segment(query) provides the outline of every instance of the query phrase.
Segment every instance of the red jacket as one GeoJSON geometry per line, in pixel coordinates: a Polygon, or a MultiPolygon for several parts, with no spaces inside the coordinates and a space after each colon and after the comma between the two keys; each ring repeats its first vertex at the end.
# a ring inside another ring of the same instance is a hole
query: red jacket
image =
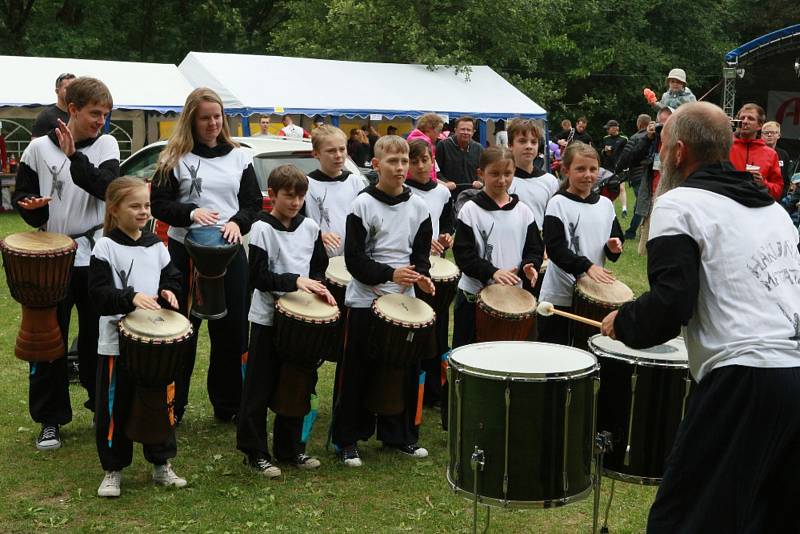
{"type": "Polygon", "coordinates": [[[760,167],[760,173],[770,194],[775,200],[779,200],[784,186],[779,160],[775,150],[767,146],[762,138],[752,139],[746,139],[735,137],[730,153],[730,161],[737,170],[746,172],[746,165],[754,165],[760,167]]]}

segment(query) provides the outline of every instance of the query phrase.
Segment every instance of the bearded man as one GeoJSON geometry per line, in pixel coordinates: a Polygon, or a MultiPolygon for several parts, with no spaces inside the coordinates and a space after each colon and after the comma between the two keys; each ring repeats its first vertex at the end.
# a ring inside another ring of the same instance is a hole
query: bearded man
{"type": "Polygon", "coordinates": [[[649,292],[604,318],[602,332],[636,349],[662,344],[683,332],[689,355],[690,370],[697,383],[675,441],[648,520],[648,533],[751,532],[800,532],[800,515],[796,511],[800,489],[794,478],[800,470],[800,258],[797,232],[786,213],[749,173],[736,171],[728,160],[732,139],[729,121],[720,108],[706,102],[681,105],[662,131],[661,174],[647,239],[649,292]]]}

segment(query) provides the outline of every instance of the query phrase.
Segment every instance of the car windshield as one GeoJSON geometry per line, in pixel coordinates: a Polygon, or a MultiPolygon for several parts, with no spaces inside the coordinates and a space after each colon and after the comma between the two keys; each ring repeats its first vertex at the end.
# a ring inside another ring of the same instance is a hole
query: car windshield
{"type": "Polygon", "coordinates": [[[292,164],[299,168],[303,173],[307,175],[318,168],[318,160],[312,157],[311,152],[278,152],[276,153],[266,153],[260,154],[254,157],[253,162],[254,167],[261,189],[266,191],[267,187],[267,179],[271,171],[278,166],[285,164],[292,164]]]}

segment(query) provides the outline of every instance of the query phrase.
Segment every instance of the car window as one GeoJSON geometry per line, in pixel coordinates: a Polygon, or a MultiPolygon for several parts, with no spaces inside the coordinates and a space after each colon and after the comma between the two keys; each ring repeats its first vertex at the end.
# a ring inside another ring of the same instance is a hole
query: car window
{"type": "Polygon", "coordinates": [[[147,148],[125,160],[121,165],[120,170],[121,175],[127,175],[139,177],[147,179],[151,179],[155,172],[159,155],[165,145],[160,145],[147,148]]]}
{"type": "MultiPolygon", "coordinates": [[[[293,164],[307,175],[319,168],[318,160],[312,156],[310,152],[293,152],[291,153],[284,152],[280,153],[263,153],[254,157],[253,162],[254,168],[262,191],[266,191],[267,187],[267,179],[271,171],[279,165],[288,164],[293,164]]],[[[352,173],[360,174],[357,167],[348,159],[344,168],[352,173]]]]}

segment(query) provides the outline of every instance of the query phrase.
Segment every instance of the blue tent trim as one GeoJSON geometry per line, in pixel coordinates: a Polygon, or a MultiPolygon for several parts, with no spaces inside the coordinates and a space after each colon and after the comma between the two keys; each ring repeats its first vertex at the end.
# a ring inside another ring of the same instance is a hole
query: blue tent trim
{"type": "MultiPolygon", "coordinates": [[[[346,109],[322,109],[300,108],[283,108],[281,112],[273,108],[228,108],[224,111],[229,115],[239,115],[248,116],[256,113],[273,114],[299,114],[311,117],[316,115],[344,117],[349,118],[367,118],[372,114],[380,114],[385,118],[391,120],[406,117],[418,118],[430,110],[423,111],[415,110],[399,110],[395,109],[389,110],[372,109],[368,110],[346,109]]],[[[510,112],[477,113],[466,111],[432,110],[437,113],[446,114],[452,119],[462,115],[468,115],[479,120],[498,120],[516,117],[538,119],[547,119],[547,113],[525,114],[510,112]]]]}
{"type": "Polygon", "coordinates": [[[750,41],[732,50],[725,55],[725,61],[730,64],[734,64],[750,53],[778,42],[791,37],[800,36],[800,24],[796,24],[788,27],[771,32],[750,41]]]}

